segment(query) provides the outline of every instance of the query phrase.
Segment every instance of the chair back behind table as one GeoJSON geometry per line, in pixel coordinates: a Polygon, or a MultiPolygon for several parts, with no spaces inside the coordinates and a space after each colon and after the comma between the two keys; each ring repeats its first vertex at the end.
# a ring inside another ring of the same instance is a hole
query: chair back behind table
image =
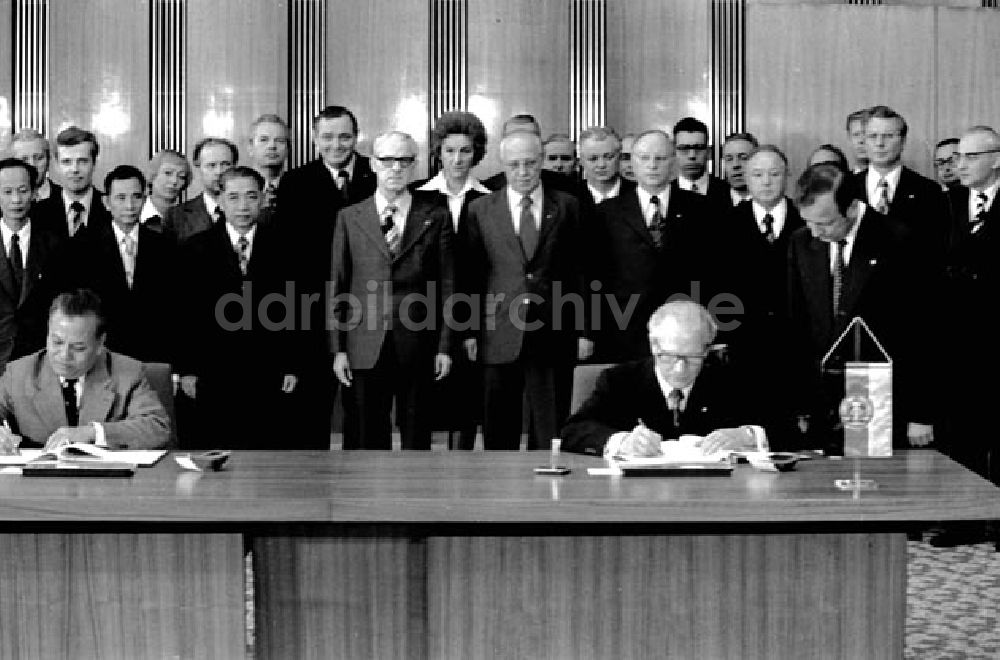
{"type": "Polygon", "coordinates": [[[595,389],[598,377],[605,370],[610,367],[615,366],[614,364],[581,364],[574,367],[570,414],[574,414],[583,404],[595,389]]]}
{"type": "Polygon", "coordinates": [[[170,365],[166,363],[154,362],[145,362],[144,366],[147,379],[159,398],[167,413],[171,426],[171,430],[168,448],[176,448],[178,443],[177,426],[172,375],[170,365]]]}

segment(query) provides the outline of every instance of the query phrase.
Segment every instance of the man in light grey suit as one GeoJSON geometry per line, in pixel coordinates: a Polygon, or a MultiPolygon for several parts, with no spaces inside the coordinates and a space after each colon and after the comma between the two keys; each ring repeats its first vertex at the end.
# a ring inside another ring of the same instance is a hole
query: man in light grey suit
{"type": "Polygon", "coordinates": [[[89,290],[82,289],[58,295],[51,305],[46,348],[10,363],[0,379],[0,453],[10,453],[20,446],[43,446],[48,450],[72,443],[88,443],[115,449],[156,448],[165,446],[170,436],[170,422],[165,410],[145,377],[142,363],[104,348],[105,333],[99,298],[89,290]]]}
{"type": "Polygon", "coordinates": [[[333,311],[336,323],[329,334],[336,378],[344,385],[345,419],[344,449],[391,449],[390,410],[395,396],[402,449],[430,449],[431,433],[428,396],[432,379],[444,379],[451,367],[451,322],[445,314],[446,303],[453,293],[452,221],[448,207],[439,203],[435,193],[408,192],[407,185],[417,152],[415,141],[406,133],[388,132],[374,138],[372,164],[378,181],[374,195],[341,211],[335,226],[332,251],[333,311]]]}

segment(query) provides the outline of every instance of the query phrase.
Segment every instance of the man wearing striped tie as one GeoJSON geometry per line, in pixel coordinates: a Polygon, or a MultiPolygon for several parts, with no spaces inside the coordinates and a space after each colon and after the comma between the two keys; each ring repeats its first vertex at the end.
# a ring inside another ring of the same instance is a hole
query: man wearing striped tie
{"type": "Polygon", "coordinates": [[[834,452],[842,442],[836,410],[843,396],[843,380],[832,379],[830,388],[821,388],[821,360],[855,316],[863,319],[893,360],[893,397],[894,443],[897,447],[924,446],[933,440],[932,422],[941,411],[932,389],[926,384],[938,365],[927,363],[925,352],[935,333],[933,319],[919,319],[923,304],[939,292],[924,244],[902,223],[873,211],[860,198],[864,192],[856,188],[848,174],[835,164],[823,163],[809,166],[798,180],[797,206],[806,225],[791,234],[788,255],[788,305],[793,348],[802,391],[808,395],[798,404],[811,411],[818,442],[826,442],[834,452]]]}
{"type": "Polygon", "coordinates": [[[407,187],[418,151],[412,136],[392,130],[374,138],[372,163],[378,183],[374,195],[340,211],[335,225],[332,250],[330,350],[334,356],[333,371],[344,388],[344,449],[391,449],[391,410],[394,398],[402,449],[431,449],[431,406],[428,398],[432,382],[446,377],[451,367],[452,325],[446,304],[454,290],[453,227],[448,206],[438,203],[436,193],[416,191],[410,194],[407,187]]]}

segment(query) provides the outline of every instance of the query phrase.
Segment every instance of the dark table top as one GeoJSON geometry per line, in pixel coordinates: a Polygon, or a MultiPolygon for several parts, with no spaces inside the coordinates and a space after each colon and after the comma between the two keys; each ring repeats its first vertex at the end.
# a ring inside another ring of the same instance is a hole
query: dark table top
{"type": "Polygon", "coordinates": [[[567,523],[571,524],[626,523],[702,524],[707,523],[773,523],[777,525],[824,522],[861,523],[1000,518],[1000,489],[935,451],[913,450],[882,459],[802,460],[795,471],[784,473],[761,472],[740,464],[729,477],[621,477],[588,475],[587,467],[605,467],[604,460],[580,455],[563,455],[559,462],[572,468],[572,473],[562,477],[535,476],[533,468],[549,461],[547,452],[322,452],[240,451],[233,454],[227,471],[200,473],[181,470],[169,455],[152,468],[140,468],[133,478],[53,478],[0,475],[0,521],[74,522],[253,523],[567,523]],[[852,478],[857,467],[861,477],[876,480],[877,490],[854,492],[837,490],[833,480],[852,478]]]}

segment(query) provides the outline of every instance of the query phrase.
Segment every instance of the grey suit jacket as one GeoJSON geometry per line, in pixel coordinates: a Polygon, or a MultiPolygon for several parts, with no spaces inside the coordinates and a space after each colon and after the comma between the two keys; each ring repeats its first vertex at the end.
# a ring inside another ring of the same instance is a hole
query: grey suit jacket
{"type": "Polygon", "coordinates": [[[368,369],[374,367],[386,339],[393,341],[397,359],[404,365],[423,360],[435,354],[449,354],[451,349],[451,320],[445,317],[445,303],[454,292],[453,239],[452,221],[448,209],[436,201],[436,194],[414,192],[397,253],[391,257],[381,229],[374,196],[340,211],[334,232],[331,263],[338,325],[329,332],[331,353],[346,352],[353,368],[368,369]],[[342,294],[348,294],[361,305],[359,309],[348,311],[342,294]],[[348,323],[349,316],[356,316],[357,323],[348,323]]]}
{"type": "MultiPolygon", "coordinates": [[[[146,379],[142,363],[125,356],[105,350],[85,378],[79,413],[79,426],[96,422],[102,423],[108,447],[112,449],[140,449],[164,447],[170,438],[170,421],[162,405],[146,379]]],[[[43,444],[54,431],[68,424],[60,381],[47,359],[45,349],[9,363],[0,380],[0,416],[9,423],[14,432],[35,443],[43,444]]]]}

